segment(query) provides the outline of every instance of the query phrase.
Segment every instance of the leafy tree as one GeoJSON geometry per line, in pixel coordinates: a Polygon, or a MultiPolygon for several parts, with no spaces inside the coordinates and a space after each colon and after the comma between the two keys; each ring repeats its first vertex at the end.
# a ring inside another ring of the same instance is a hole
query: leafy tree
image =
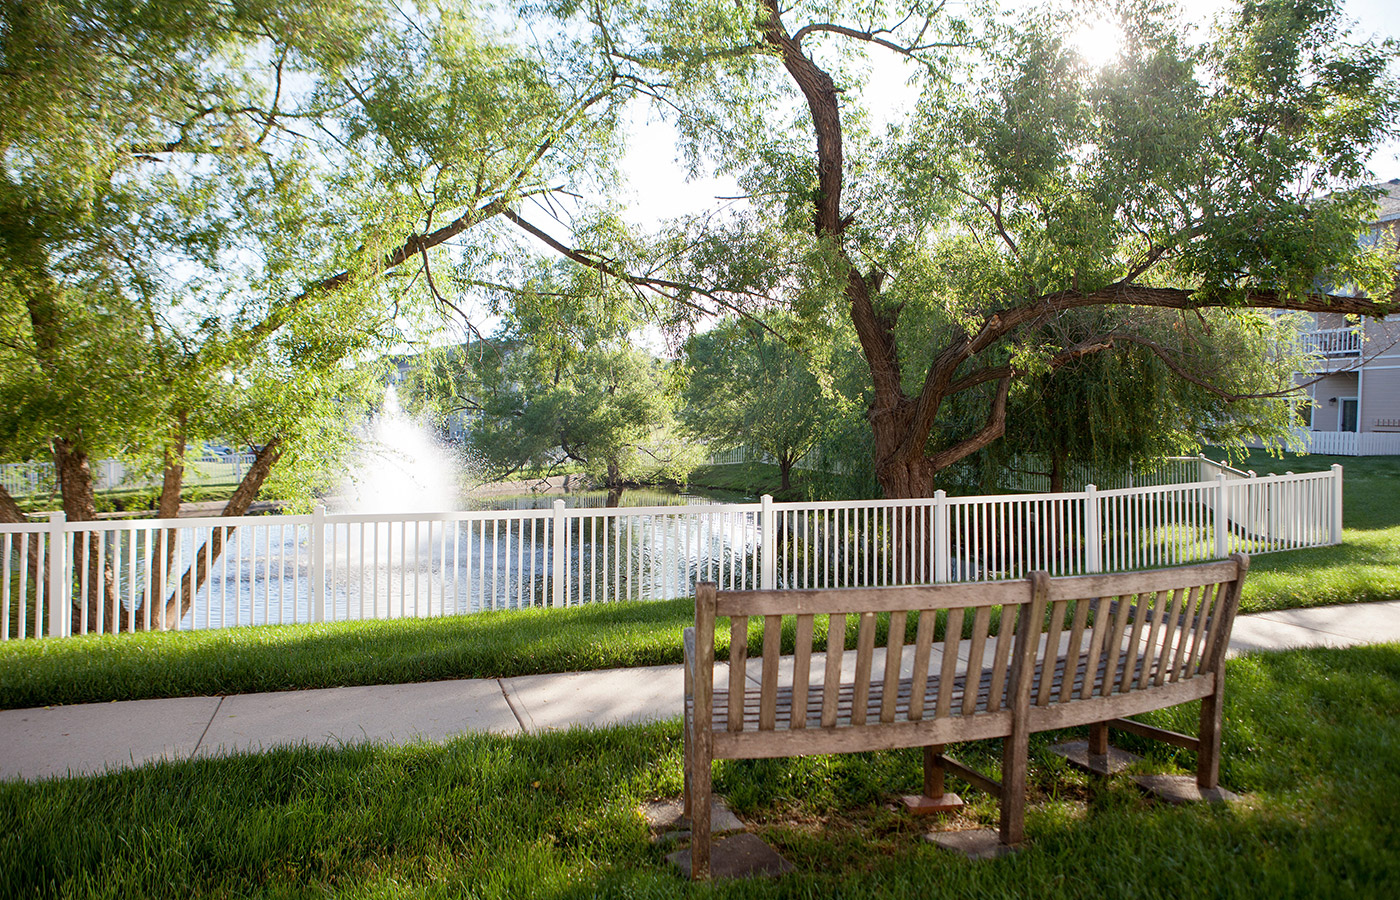
{"type": "Polygon", "coordinates": [[[697,453],[681,436],[676,416],[677,398],[671,365],[625,345],[585,346],[567,360],[544,354],[522,341],[507,352],[504,363],[480,375],[483,395],[468,436],[470,446],[500,477],[523,468],[546,468],[564,458],[581,464],[587,473],[615,492],[632,483],[670,479],[683,481],[697,461],[697,453]]]}
{"type": "Polygon", "coordinates": [[[1003,436],[1012,385],[1097,353],[1132,346],[1150,351],[1172,372],[1189,372],[1198,347],[1152,342],[1134,314],[1108,315],[1112,327],[1070,342],[1048,326],[1067,313],[1088,309],[1173,310],[1264,308],[1383,315],[1396,303],[1394,259],[1355,240],[1374,203],[1365,162],[1373,146],[1394,132],[1400,95],[1387,71],[1395,45],[1349,38],[1336,1],[1265,0],[1243,4],[1203,44],[1193,44],[1166,4],[1134,0],[1099,7],[1117,16],[1125,35],[1117,62],[1100,70],[1087,65],[1066,46],[1063,13],[957,19],[940,3],[834,3],[785,7],[773,0],[592,9],[597,44],[628,76],[651,83],[671,111],[692,165],[734,175],[747,196],[724,217],[674,224],[644,268],[619,273],[607,242],[569,255],[630,285],[663,271],[679,318],[759,305],[761,297],[789,296],[806,321],[825,329],[834,315],[847,316],[867,365],[874,470],[886,497],[926,496],[940,473],[1003,436]],[[923,93],[911,115],[878,134],[862,102],[864,52],[892,52],[908,60],[923,93]],[[1318,284],[1359,284],[1364,296],[1326,295],[1318,284]],[[975,408],[978,425],[969,431],[957,423],[975,408]]]}
{"type": "MultiPolygon", "coordinates": [[[[454,257],[489,267],[494,220],[523,198],[548,196],[563,181],[583,182],[610,159],[614,82],[610,72],[589,72],[567,56],[526,55],[490,33],[470,9],[446,4],[399,11],[360,1],[225,4],[67,2],[1,5],[5,88],[0,104],[0,392],[8,403],[0,427],[0,450],[13,459],[52,451],[70,520],[91,519],[96,511],[88,459],[117,452],[147,458],[164,471],[160,512],[177,510],[186,448],[210,437],[236,438],[263,449],[224,513],[242,514],[276,465],[300,468],[283,482],[306,482],[307,462],[324,461],[366,384],[353,364],[401,337],[416,297],[450,311],[473,265],[435,277],[432,265],[470,232],[480,243],[451,249],[454,257]]],[[[89,552],[93,604],[116,596],[89,552]]]]}
{"type": "MultiPolygon", "coordinates": [[[[1052,371],[1023,379],[1009,397],[1005,438],[987,449],[992,461],[1005,464],[1010,456],[1023,455],[1046,460],[1052,492],[1063,491],[1067,469],[1076,462],[1102,472],[1121,472],[1137,461],[1197,452],[1203,443],[1243,449],[1245,441],[1256,437],[1280,445],[1292,432],[1296,373],[1305,369],[1297,323],[1291,316],[1276,317],[1255,311],[1213,310],[1200,316],[1156,310],[1136,313],[1135,340],[1113,351],[1087,354],[1052,371]],[[1179,359],[1190,359],[1190,368],[1178,371],[1170,367],[1179,359]],[[1156,347],[1171,347],[1171,352],[1158,356],[1156,347]]],[[[1070,345],[1120,326],[1103,320],[1115,310],[1084,310],[1054,325],[1077,333],[1058,336],[1057,343],[1070,345]]]]}
{"type": "Polygon", "coordinates": [[[742,446],[764,453],[778,461],[782,491],[790,492],[792,466],[818,444],[830,404],[824,399],[822,387],[803,354],[776,335],[755,324],[731,320],[690,338],[685,345],[686,375],[684,418],[689,428],[713,450],[742,446]]]}

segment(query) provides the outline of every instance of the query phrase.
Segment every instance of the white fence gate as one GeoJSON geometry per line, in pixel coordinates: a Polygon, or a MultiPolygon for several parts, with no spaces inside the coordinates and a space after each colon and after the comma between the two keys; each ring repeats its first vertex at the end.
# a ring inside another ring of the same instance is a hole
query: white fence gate
{"type": "Polygon", "coordinates": [[[483,610],[688,597],[697,580],[713,580],[728,588],[827,588],[1015,578],[1042,567],[1056,575],[1166,566],[1222,557],[1236,551],[1255,553],[1335,544],[1341,540],[1342,472],[1336,465],[1329,472],[1259,477],[1221,469],[1213,479],[1181,484],[1055,494],[932,498],[898,501],[720,504],[682,507],[568,508],[558,500],[552,508],[406,515],[310,515],[69,523],[57,512],[45,523],[0,526],[0,639],[169,628],[174,629],[448,615],[483,610]]]}

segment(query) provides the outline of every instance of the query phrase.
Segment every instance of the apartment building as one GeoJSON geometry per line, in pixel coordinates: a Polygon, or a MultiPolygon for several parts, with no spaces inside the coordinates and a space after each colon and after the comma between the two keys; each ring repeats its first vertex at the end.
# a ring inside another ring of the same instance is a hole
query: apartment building
{"type": "MultiPolygon", "coordinates": [[[[1304,375],[1310,397],[1309,426],[1303,436],[1312,452],[1351,455],[1400,454],[1400,317],[1382,321],[1351,322],[1342,314],[1326,313],[1314,315],[1315,328],[1305,338],[1315,356],[1313,370],[1304,375]]],[[[1380,186],[1385,190],[1369,240],[1396,245],[1400,240],[1400,179],[1394,179],[1380,186]]]]}

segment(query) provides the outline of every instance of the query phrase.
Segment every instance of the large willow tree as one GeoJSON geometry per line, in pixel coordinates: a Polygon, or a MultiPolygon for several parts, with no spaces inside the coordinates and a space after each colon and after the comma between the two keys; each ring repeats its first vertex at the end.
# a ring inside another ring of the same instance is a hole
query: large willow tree
{"type": "Polygon", "coordinates": [[[662,271],[681,319],[736,308],[761,316],[764,301],[794,304],[808,331],[820,332],[840,317],[853,332],[866,362],[874,470],[886,497],[927,496],[942,471],[1004,435],[1011,386],[1096,353],[1146,352],[1177,376],[1210,377],[1191,328],[1161,331],[1157,311],[1194,312],[1216,307],[1384,314],[1396,303],[1393,253],[1358,246],[1357,237],[1373,208],[1365,163],[1373,147],[1394,133],[1399,92],[1387,72],[1394,46],[1349,38],[1333,0],[1263,0],[1241,4],[1204,41],[1191,41],[1168,3],[1139,0],[1097,6],[1120,23],[1125,37],[1115,62],[1100,69],[1087,65],[1066,44],[1074,16],[1038,12],[1014,18],[970,10],[960,19],[943,2],[780,3],[770,0],[593,6],[577,12],[590,21],[602,54],[662,100],[694,168],[734,176],[745,198],[705,220],[677,221],[655,248],[652,267],[622,271],[614,247],[558,248],[639,288],[662,271]],[[880,129],[865,75],[868,53],[904,59],[920,90],[918,102],[880,129]],[[1054,327],[1063,318],[1094,307],[1118,310],[1093,332],[1054,327]],[[952,406],[980,409],[973,429],[947,427],[952,406]],[[1339,296],[1321,285],[1355,287],[1339,296]]]}

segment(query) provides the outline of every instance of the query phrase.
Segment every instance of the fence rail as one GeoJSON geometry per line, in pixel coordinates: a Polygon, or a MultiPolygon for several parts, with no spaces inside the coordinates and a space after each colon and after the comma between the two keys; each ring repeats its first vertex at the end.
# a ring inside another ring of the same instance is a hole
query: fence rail
{"type": "MultiPolygon", "coordinates": [[[[227,454],[219,456],[187,457],[183,477],[185,485],[233,484],[240,481],[255,459],[254,454],[227,454]]],[[[0,463],[0,483],[11,496],[18,497],[51,494],[58,490],[53,462],[36,462],[0,463]]],[[[143,473],[129,468],[119,460],[106,459],[93,462],[94,486],[95,490],[109,490],[157,486],[160,482],[160,473],[143,473]]]]}
{"type": "Polygon", "coordinates": [[[1234,551],[1257,553],[1338,543],[1341,535],[1341,466],[1325,473],[1258,477],[1227,470],[1191,483],[1052,494],[930,498],[898,501],[721,504],[679,507],[567,508],[561,499],[550,508],[398,515],[328,515],[321,509],[304,516],[69,522],[58,512],[48,522],[0,526],[4,578],[0,585],[0,639],[123,631],[450,615],[484,610],[688,597],[697,580],[714,580],[727,588],[829,588],[1014,578],[1038,568],[1060,575],[1164,566],[1224,557],[1234,551]]]}

